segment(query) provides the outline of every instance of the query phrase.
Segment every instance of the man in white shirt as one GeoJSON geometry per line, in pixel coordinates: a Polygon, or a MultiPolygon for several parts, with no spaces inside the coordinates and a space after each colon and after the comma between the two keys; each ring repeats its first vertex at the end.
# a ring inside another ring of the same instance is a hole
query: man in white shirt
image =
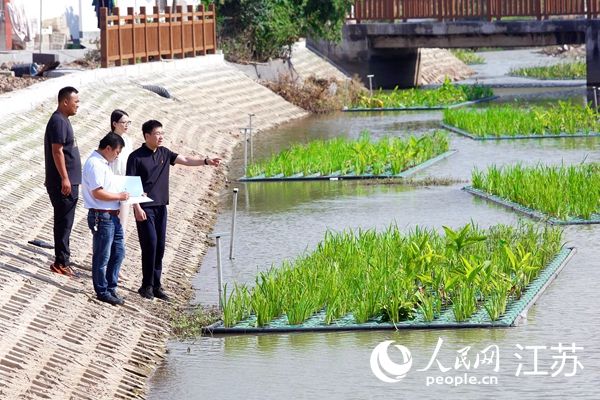
{"type": "Polygon", "coordinates": [[[114,305],[121,305],[125,302],[116,292],[120,267],[125,255],[123,228],[118,218],[120,205],[120,201],[126,201],[129,197],[127,192],[118,193],[111,191],[111,185],[114,185],[114,176],[109,164],[117,158],[125,144],[122,137],[110,131],[99,143],[99,148],[92,153],[85,163],[83,169],[83,190],[84,206],[88,210],[88,225],[93,235],[92,275],[94,287],[98,300],[114,305]]]}

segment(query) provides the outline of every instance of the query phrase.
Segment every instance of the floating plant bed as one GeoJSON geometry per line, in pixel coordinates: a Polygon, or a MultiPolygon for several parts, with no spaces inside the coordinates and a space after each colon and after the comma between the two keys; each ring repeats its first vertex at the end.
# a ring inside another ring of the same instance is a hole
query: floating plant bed
{"type": "Polygon", "coordinates": [[[526,135],[504,136],[495,136],[490,133],[483,136],[476,136],[468,132],[443,123],[440,125],[445,129],[471,139],[476,140],[502,140],[525,139],[549,139],[572,138],[600,137],[600,133],[581,133],[569,134],[565,133],[561,134],[546,134],[526,135]]]}
{"type": "Polygon", "coordinates": [[[447,158],[456,153],[456,150],[450,150],[413,167],[407,169],[399,173],[395,174],[388,170],[382,174],[368,174],[357,175],[351,172],[343,175],[340,170],[328,175],[320,175],[319,173],[310,175],[305,175],[301,173],[287,177],[282,174],[266,177],[262,174],[258,176],[249,178],[245,177],[240,178],[239,181],[246,182],[290,181],[301,181],[324,180],[328,180],[332,181],[343,180],[376,179],[406,178],[442,160],[447,158]]]}
{"type": "Polygon", "coordinates": [[[496,321],[492,321],[481,310],[466,322],[456,322],[450,313],[446,312],[436,320],[427,323],[418,315],[414,320],[399,322],[395,324],[374,320],[361,324],[356,324],[351,314],[329,325],[325,324],[325,316],[323,311],[316,314],[306,323],[299,325],[288,325],[285,318],[280,318],[272,323],[265,327],[257,327],[252,324],[256,321],[251,318],[233,327],[227,327],[220,321],[203,329],[203,334],[242,334],[277,333],[311,331],[315,332],[322,331],[355,331],[378,330],[431,329],[497,328],[505,328],[517,326],[525,319],[529,310],[552,282],[576,252],[576,248],[563,248],[531,284],[520,299],[509,304],[506,312],[502,318],[496,321]]]}
{"type": "Polygon", "coordinates": [[[550,227],[538,228],[522,222],[518,227],[498,225],[483,231],[470,224],[455,232],[447,227],[445,237],[432,230],[417,228],[406,235],[393,226],[383,233],[368,231],[329,233],[314,252],[260,274],[253,289],[237,285],[229,294],[226,288],[223,298],[224,320],[205,328],[203,332],[213,334],[230,334],[305,331],[508,327],[516,325],[572,256],[574,249],[562,247],[562,230],[550,227]]]}
{"type": "Polygon", "coordinates": [[[548,166],[544,165],[530,166],[513,165],[500,168],[493,166],[488,167],[486,171],[474,170],[472,174],[473,186],[468,186],[462,189],[472,194],[484,198],[532,217],[558,225],[595,224],[600,223],[600,205],[598,199],[600,191],[600,165],[593,163],[568,166],[548,166]]]}
{"type": "Polygon", "coordinates": [[[454,85],[447,79],[438,89],[411,89],[399,90],[396,88],[392,91],[387,93],[380,90],[371,96],[364,96],[360,98],[358,103],[344,109],[344,111],[400,111],[423,110],[436,110],[459,107],[485,101],[490,101],[496,98],[491,88],[478,85],[454,85]]]}
{"type": "Polygon", "coordinates": [[[567,80],[586,79],[587,73],[586,69],[587,69],[586,63],[581,61],[578,61],[570,63],[563,63],[547,66],[527,67],[525,68],[513,69],[509,71],[509,75],[546,80],[560,80],[562,79],[567,80]]]}
{"type": "Polygon", "coordinates": [[[442,126],[446,129],[466,137],[476,140],[538,139],[551,138],[569,138],[596,137],[600,136],[600,125],[597,112],[588,106],[582,107],[566,102],[559,102],[553,106],[525,108],[513,105],[496,106],[485,109],[444,110],[442,126]]]}
{"type": "Polygon", "coordinates": [[[467,186],[462,189],[467,192],[479,197],[490,201],[526,215],[532,218],[542,220],[555,225],[583,225],[600,224],[600,214],[593,214],[589,219],[571,218],[564,220],[549,216],[549,215],[514,202],[485,192],[470,186],[467,186]]]}
{"type": "Polygon", "coordinates": [[[396,107],[375,107],[371,108],[363,107],[349,108],[345,108],[341,111],[348,112],[361,112],[384,111],[427,111],[442,110],[463,107],[479,103],[492,101],[498,98],[498,96],[489,96],[481,99],[450,104],[444,105],[422,106],[396,107]]]}
{"type": "Polygon", "coordinates": [[[455,153],[448,150],[448,140],[445,133],[439,131],[419,138],[413,137],[406,139],[388,137],[376,142],[371,142],[368,134],[364,132],[356,142],[345,138],[337,138],[326,141],[314,141],[304,145],[296,145],[262,162],[251,164],[247,169],[247,176],[241,177],[240,181],[252,182],[261,181],[337,180],[352,179],[403,178],[422,169],[455,153]]]}

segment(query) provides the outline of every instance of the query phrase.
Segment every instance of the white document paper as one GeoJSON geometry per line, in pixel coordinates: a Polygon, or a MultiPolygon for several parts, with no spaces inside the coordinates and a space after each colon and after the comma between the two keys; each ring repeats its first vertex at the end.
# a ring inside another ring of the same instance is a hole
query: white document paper
{"type": "Polygon", "coordinates": [[[121,204],[135,204],[148,202],[152,202],[153,200],[144,194],[143,188],[140,176],[123,176],[115,175],[113,181],[112,188],[112,192],[118,193],[123,192],[129,193],[129,199],[125,201],[121,201],[121,204]]]}

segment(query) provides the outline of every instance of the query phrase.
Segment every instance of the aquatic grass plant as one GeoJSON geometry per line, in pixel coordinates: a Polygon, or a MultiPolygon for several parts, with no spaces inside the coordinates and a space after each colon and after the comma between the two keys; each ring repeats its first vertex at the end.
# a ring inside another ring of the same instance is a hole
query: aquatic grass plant
{"type": "Polygon", "coordinates": [[[357,108],[399,108],[422,107],[433,107],[446,106],[476,100],[493,96],[493,92],[491,88],[480,85],[455,85],[447,78],[440,87],[435,89],[424,89],[414,88],[401,90],[396,87],[391,91],[385,91],[381,90],[374,92],[372,96],[366,95],[359,97],[358,103],[351,106],[357,108]]]}
{"type": "Polygon", "coordinates": [[[177,307],[170,311],[170,320],[171,330],[174,336],[181,339],[191,338],[200,336],[202,332],[202,328],[210,325],[219,321],[223,316],[220,310],[215,306],[209,306],[196,305],[189,307],[177,307]]]}
{"type": "Polygon", "coordinates": [[[299,144],[272,156],[268,159],[249,165],[247,169],[247,177],[254,177],[263,174],[268,178],[280,174],[289,177],[302,172],[305,176],[314,174],[325,175],[330,175],[334,173],[363,175],[368,174],[381,175],[387,173],[396,174],[436,156],[448,151],[449,145],[447,136],[442,130],[417,138],[413,136],[406,139],[387,137],[372,143],[369,132],[363,131],[357,141],[342,137],[324,141],[320,140],[312,141],[306,144],[299,144]]]}
{"type": "Polygon", "coordinates": [[[325,311],[325,323],[330,324],[351,315],[356,323],[373,321],[397,323],[413,319],[419,314],[424,321],[431,321],[440,316],[443,310],[451,309],[455,321],[467,321],[479,308],[485,308],[493,321],[499,319],[504,312],[509,301],[520,297],[526,287],[549,262],[562,247],[562,230],[551,227],[539,227],[523,222],[517,226],[497,225],[484,230],[470,223],[455,230],[444,226],[445,235],[431,229],[417,227],[404,234],[395,224],[380,232],[373,230],[349,230],[337,233],[327,232],[324,239],[314,250],[257,275],[255,286],[247,291],[234,289],[226,298],[223,319],[226,326],[234,326],[239,315],[254,315],[255,326],[264,327],[275,319],[285,316],[291,325],[301,324],[317,313],[325,311]]]}
{"type": "Polygon", "coordinates": [[[232,295],[228,295],[228,291],[227,284],[225,284],[221,301],[223,312],[223,319],[225,324],[229,326],[234,325],[238,322],[243,320],[249,316],[248,311],[250,303],[250,295],[246,286],[247,285],[241,285],[235,284],[232,291],[232,295]]]}
{"type": "Polygon", "coordinates": [[[527,77],[545,80],[554,79],[585,79],[587,75],[587,67],[585,62],[581,61],[575,61],[577,62],[563,63],[546,66],[541,66],[512,69],[509,71],[509,75],[514,76],[527,77]]]}
{"type": "Polygon", "coordinates": [[[468,65],[485,64],[485,59],[481,56],[475,53],[475,51],[470,49],[452,49],[451,52],[454,56],[464,63],[468,65]]]}
{"type": "Polygon", "coordinates": [[[519,164],[501,167],[493,165],[484,170],[474,169],[472,173],[472,179],[473,187],[502,198],[542,212],[550,216],[563,220],[574,218],[590,219],[592,215],[600,212],[600,164],[594,163],[553,166],[542,165],[526,166],[519,164]]]}
{"type": "Polygon", "coordinates": [[[458,128],[478,137],[525,136],[536,136],[566,134],[587,134],[600,132],[600,125],[597,112],[589,106],[584,107],[563,101],[559,102],[550,106],[537,106],[526,108],[517,104],[494,106],[483,109],[450,109],[444,111],[443,122],[448,125],[458,128]]]}

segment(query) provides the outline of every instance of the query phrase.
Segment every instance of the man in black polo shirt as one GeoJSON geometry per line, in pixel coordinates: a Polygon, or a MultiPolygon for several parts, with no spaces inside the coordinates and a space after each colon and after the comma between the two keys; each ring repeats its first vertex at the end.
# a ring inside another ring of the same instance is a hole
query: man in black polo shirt
{"type": "Polygon", "coordinates": [[[219,166],[220,158],[198,158],[179,155],[162,146],[164,135],[163,126],[159,121],[149,120],[143,124],[142,129],[145,142],[141,147],[131,153],[127,161],[126,176],[140,176],[144,190],[153,201],[141,204],[134,204],[134,211],[142,256],[142,271],[143,275],[142,284],[138,291],[141,296],[148,299],[155,297],[167,301],[169,299],[161,287],[162,262],[165,246],[167,215],[167,206],[169,202],[169,173],[171,165],[179,164],[189,166],[197,166],[208,165],[219,166]]]}
{"type": "Polygon", "coordinates": [[[55,252],[55,260],[50,268],[53,272],[70,276],[74,275],[73,270],[68,266],[70,254],[69,241],[72,228],[82,175],[80,155],[69,117],[76,115],[79,105],[78,91],[72,87],[63,87],[58,94],[58,108],[52,115],[47,125],[44,140],[45,170],[45,185],[54,210],[54,224],[53,229],[55,252]]]}

